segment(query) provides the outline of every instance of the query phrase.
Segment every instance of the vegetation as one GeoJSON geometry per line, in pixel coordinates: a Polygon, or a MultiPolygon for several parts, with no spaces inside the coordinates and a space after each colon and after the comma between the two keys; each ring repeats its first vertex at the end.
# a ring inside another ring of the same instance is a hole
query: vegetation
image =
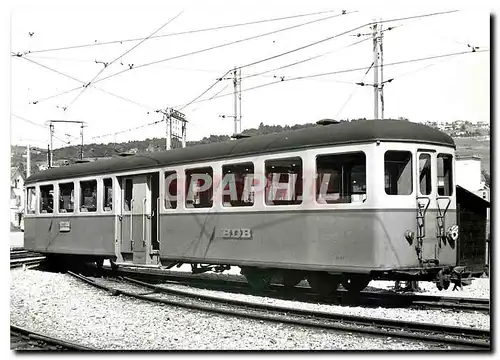
{"type": "MultiPolygon", "coordinates": [[[[88,159],[93,159],[110,157],[114,157],[121,153],[147,153],[160,151],[164,151],[165,147],[165,138],[153,138],[140,141],[131,141],[123,143],[93,144],[87,144],[83,146],[83,158],[88,159]]],[[[462,138],[454,138],[457,145],[457,154],[462,155],[479,155],[482,159],[482,168],[487,177],[489,184],[490,162],[489,154],[490,150],[490,142],[477,140],[473,138],[462,138]]],[[[284,131],[313,127],[318,125],[311,123],[290,126],[272,125],[267,125],[260,123],[259,127],[244,130],[243,134],[254,136],[273,133],[278,133],[284,131]]],[[[76,145],[54,150],[54,163],[62,162],[73,163],[80,158],[80,146],[76,145]]],[[[31,175],[40,171],[38,165],[47,164],[47,149],[35,148],[31,147],[31,175]]],[[[26,157],[26,147],[13,145],[11,148],[11,166],[19,166],[24,173],[25,171],[26,157]]],[[[186,145],[191,146],[231,140],[229,135],[211,135],[197,141],[188,141],[186,145]]],[[[174,139],[173,147],[180,147],[180,143],[174,139]]],[[[339,120],[342,122],[349,121],[366,120],[364,119],[356,119],[352,120],[339,120]]],[[[408,121],[408,119],[402,117],[399,119],[408,121]]]]}

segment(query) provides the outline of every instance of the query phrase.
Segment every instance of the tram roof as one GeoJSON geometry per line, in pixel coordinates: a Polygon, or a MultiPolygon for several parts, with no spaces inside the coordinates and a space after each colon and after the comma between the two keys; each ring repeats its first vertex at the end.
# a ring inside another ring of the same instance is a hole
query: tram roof
{"type": "Polygon", "coordinates": [[[447,146],[455,148],[455,144],[452,138],[440,131],[422,124],[401,120],[360,120],[351,122],[345,122],[271,134],[254,136],[237,140],[193,146],[185,148],[147,154],[139,154],[130,156],[97,161],[89,163],[74,164],[69,166],[54,168],[35,174],[26,179],[25,184],[41,181],[46,181],[119,172],[132,171],[156,167],[191,163],[229,158],[296,150],[317,147],[384,141],[411,142],[447,146]]]}

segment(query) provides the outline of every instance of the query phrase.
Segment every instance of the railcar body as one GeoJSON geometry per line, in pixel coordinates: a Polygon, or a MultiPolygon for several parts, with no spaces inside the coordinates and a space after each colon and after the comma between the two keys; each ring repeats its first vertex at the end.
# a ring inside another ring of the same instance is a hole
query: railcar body
{"type": "Polygon", "coordinates": [[[178,263],[211,264],[222,270],[227,265],[240,266],[252,286],[266,285],[272,276],[279,274],[286,285],[294,285],[304,278],[318,291],[335,289],[339,282],[352,291],[363,289],[370,279],[444,279],[456,263],[457,220],[454,169],[455,144],[450,136],[423,125],[398,120],[368,120],[336,124],[167,151],[55,168],[34,175],[26,180],[25,248],[47,254],[100,260],[108,257],[117,265],[138,264],[150,266],[171,266],[178,263]]]}

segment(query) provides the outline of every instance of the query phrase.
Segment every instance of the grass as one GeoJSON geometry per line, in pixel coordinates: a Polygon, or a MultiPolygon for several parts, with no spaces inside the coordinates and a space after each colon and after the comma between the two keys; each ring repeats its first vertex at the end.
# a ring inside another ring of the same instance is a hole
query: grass
{"type": "Polygon", "coordinates": [[[455,143],[457,148],[456,153],[458,155],[475,155],[481,157],[481,169],[491,174],[490,167],[490,141],[489,137],[484,140],[481,138],[476,138],[471,137],[467,138],[454,138],[455,143]]]}

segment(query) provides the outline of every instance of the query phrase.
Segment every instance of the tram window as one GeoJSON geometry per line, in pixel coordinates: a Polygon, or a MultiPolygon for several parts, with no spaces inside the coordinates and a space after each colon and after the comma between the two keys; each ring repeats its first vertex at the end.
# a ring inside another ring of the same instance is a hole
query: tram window
{"type": "Polygon", "coordinates": [[[132,211],[132,205],[133,187],[133,183],[132,179],[125,179],[124,199],[124,210],[127,211],[132,211]]]}
{"type": "Polygon", "coordinates": [[[345,203],[364,202],[366,199],[366,155],[362,152],[348,153],[316,156],[316,202],[324,204],[345,203]]]}
{"type": "Polygon", "coordinates": [[[165,174],[165,200],[164,198],[165,209],[176,209],[177,207],[178,188],[177,175],[176,171],[166,171],[165,174]]]}
{"type": "Polygon", "coordinates": [[[213,204],[213,169],[210,167],[203,167],[205,168],[190,169],[185,171],[186,177],[186,200],[185,204],[187,208],[210,208],[213,204]]]}
{"type": "Polygon", "coordinates": [[[452,163],[453,158],[452,155],[446,154],[439,154],[437,158],[438,180],[438,195],[445,196],[450,196],[453,194],[452,163]]]}
{"type": "Polygon", "coordinates": [[[66,183],[64,184],[59,184],[59,213],[64,213],[73,212],[74,210],[74,183],[66,183]]]}
{"type": "Polygon", "coordinates": [[[276,159],[265,161],[265,174],[266,178],[265,197],[265,201],[267,205],[293,205],[302,203],[303,186],[302,161],[301,157],[291,157],[293,158],[276,159]]]}
{"type": "Polygon", "coordinates": [[[389,195],[409,195],[413,192],[412,175],[412,154],[408,151],[387,151],[384,156],[385,168],[385,192],[389,195]]]}
{"type": "Polygon", "coordinates": [[[250,163],[245,163],[226,165],[222,167],[223,181],[222,203],[224,207],[232,207],[253,206],[254,202],[254,190],[253,186],[254,170],[254,164],[249,162],[250,163]]]}
{"type": "Polygon", "coordinates": [[[97,209],[97,180],[91,180],[89,181],[80,181],[80,212],[95,212],[97,209]]]}
{"type": "Polygon", "coordinates": [[[27,214],[34,214],[36,209],[35,210],[36,204],[36,191],[35,187],[28,187],[27,190],[27,201],[26,210],[27,214]]]}
{"type": "Polygon", "coordinates": [[[40,213],[53,213],[53,196],[54,194],[53,185],[46,185],[44,186],[40,186],[40,213]]]}
{"type": "Polygon", "coordinates": [[[103,188],[104,192],[103,197],[103,210],[106,211],[112,211],[113,205],[113,194],[112,179],[110,178],[105,178],[107,179],[103,179],[103,188]]]}
{"type": "Polygon", "coordinates": [[[431,177],[431,158],[430,154],[420,154],[419,159],[419,170],[420,192],[423,195],[430,195],[432,190],[431,177]]]}

